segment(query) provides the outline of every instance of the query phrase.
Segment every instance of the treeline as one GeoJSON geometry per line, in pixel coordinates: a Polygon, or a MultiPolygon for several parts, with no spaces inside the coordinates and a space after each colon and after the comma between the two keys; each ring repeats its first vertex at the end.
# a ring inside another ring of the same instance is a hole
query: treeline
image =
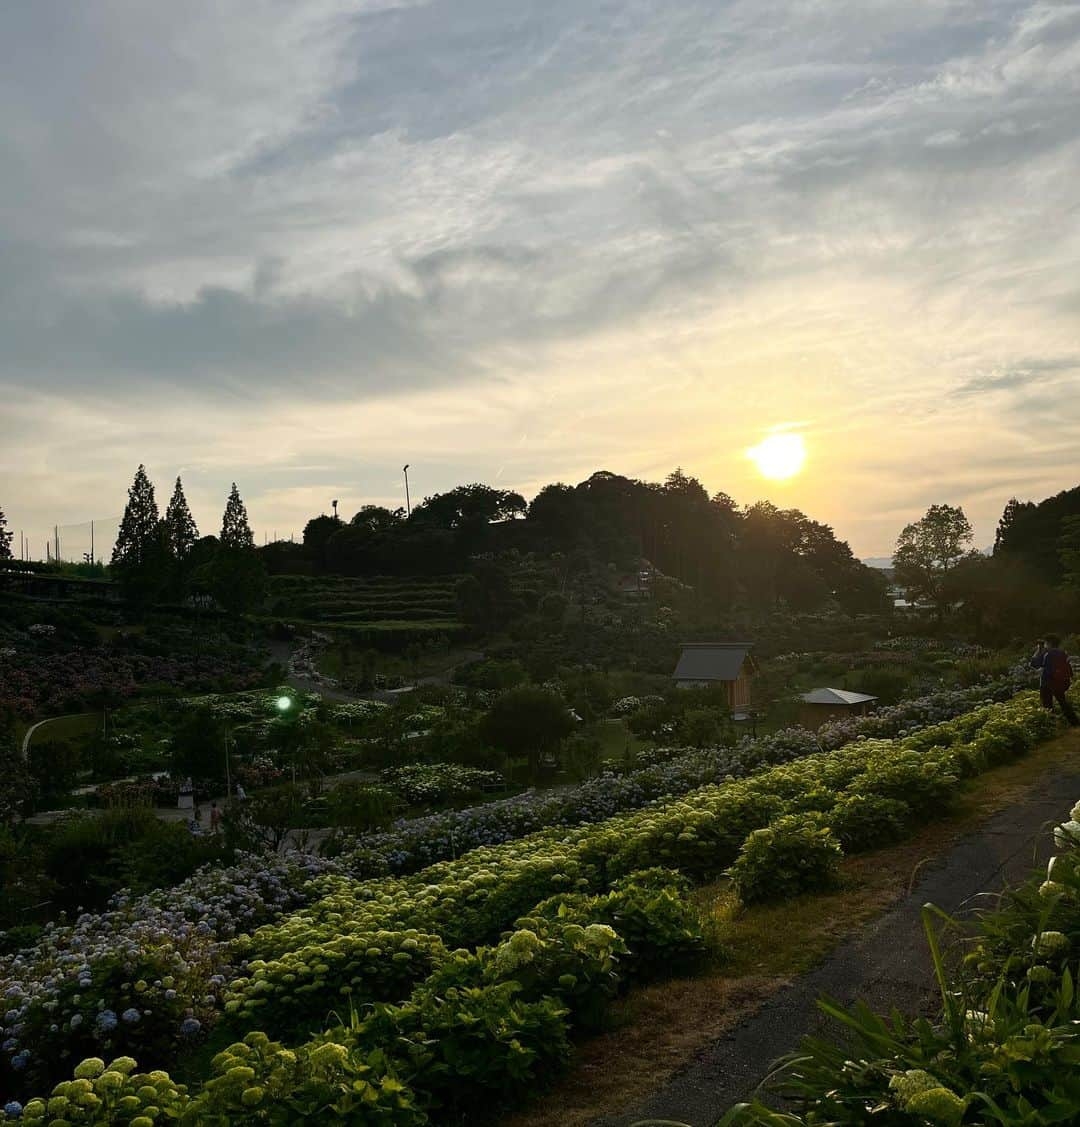
{"type": "Polygon", "coordinates": [[[894,562],[896,580],[919,605],[931,609],[939,622],[961,626],[983,640],[1006,640],[1053,630],[1062,633],[1075,631],[1080,617],[1080,486],[1037,503],[1009,500],[999,523],[992,556],[972,549],[972,528],[961,508],[934,504],[920,520],[906,526],[897,541],[894,562]]]}
{"type": "Polygon", "coordinates": [[[724,492],[711,496],[699,481],[677,469],[660,484],[600,471],[577,485],[548,484],[528,505],[520,494],[475,483],[427,498],[407,515],[404,510],[366,505],[348,521],[321,515],[307,523],[301,544],[277,543],[259,551],[271,572],[350,575],[415,575],[463,571],[475,557],[515,552],[574,561],[578,570],[588,567],[633,573],[645,559],[716,606],[812,610],[834,603],[850,614],[883,612],[889,607],[884,576],[859,562],[831,528],[794,509],[783,510],[764,502],[741,508],[724,492]]]}
{"type": "Polygon", "coordinates": [[[126,597],[136,603],[147,604],[164,601],[211,600],[230,612],[239,613],[260,607],[265,593],[266,569],[255,549],[247,512],[234,482],[226,502],[220,536],[200,536],[183,491],[182,481],[178,476],[163,518],[160,514],[153,485],[141,464],[132,483],[110,563],[110,573],[123,587],[126,597]]]}

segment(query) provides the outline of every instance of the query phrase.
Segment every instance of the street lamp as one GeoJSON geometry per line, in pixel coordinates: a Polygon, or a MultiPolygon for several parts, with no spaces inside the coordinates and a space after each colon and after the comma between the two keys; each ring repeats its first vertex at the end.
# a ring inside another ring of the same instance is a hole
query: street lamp
{"type": "MultiPolygon", "coordinates": [[[[275,701],[275,705],[280,715],[283,717],[288,714],[294,704],[293,699],[290,695],[282,694],[277,697],[275,701]]],[[[295,748],[291,748],[290,756],[291,762],[291,766],[292,782],[295,787],[296,779],[296,755],[295,748]]]]}
{"type": "Polygon", "coordinates": [[[411,516],[411,503],[410,499],[408,475],[409,464],[405,464],[403,469],[405,484],[407,507],[407,516],[411,516]]]}

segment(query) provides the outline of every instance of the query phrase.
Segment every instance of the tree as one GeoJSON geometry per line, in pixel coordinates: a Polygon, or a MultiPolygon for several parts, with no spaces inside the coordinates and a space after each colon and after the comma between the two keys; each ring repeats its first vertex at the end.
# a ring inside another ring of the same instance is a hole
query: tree
{"type": "Polygon", "coordinates": [[[961,508],[945,504],[931,506],[920,520],[906,526],[898,538],[893,558],[897,583],[916,599],[924,599],[933,605],[939,620],[945,615],[949,604],[949,581],[951,572],[964,560],[979,555],[970,550],[973,534],[972,527],[961,508]]]}
{"type": "Polygon", "coordinates": [[[140,601],[150,601],[158,595],[167,581],[169,551],[164,523],[160,519],[153,486],[148,477],[144,465],[140,464],[128,493],[128,498],[111,559],[111,566],[118,576],[128,597],[140,601]]]}
{"type": "Polygon", "coordinates": [[[212,588],[215,597],[224,609],[234,613],[241,613],[253,610],[261,604],[266,586],[266,569],[254,547],[254,540],[245,507],[233,482],[223,516],[222,530],[217,553],[212,565],[212,588]]]}
{"type": "Polygon", "coordinates": [[[159,513],[154,494],[154,488],[147,475],[144,464],[140,464],[128,493],[128,498],[111,559],[112,566],[124,569],[136,568],[142,564],[157,531],[159,520],[159,513]]]}
{"type": "Polygon", "coordinates": [[[236,483],[233,482],[224,512],[220,544],[226,550],[234,549],[241,550],[254,548],[254,538],[248,520],[246,509],[240,497],[236,483]]]}
{"type": "Polygon", "coordinates": [[[1061,534],[1058,545],[1058,551],[1062,569],[1063,586],[1080,592],[1080,516],[1068,516],[1061,521],[1061,534]]]}
{"type": "Polygon", "coordinates": [[[303,545],[305,553],[311,559],[323,570],[327,564],[327,556],[326,549],[329,539],[344,527],[339,519],[331,516],[321,515],[308,521],[303,531],[303,545]]]}
{"type": "Polygon", "coordinates": [[[486,742],[512,756],[524,756],[528,758],[530,775],[536,777],[541,754],[553,752],[574,727],[574,720],[562,697],[550,690],[534,685],[525,685],[510,690],[500,695],[482,721],[482,733],[486,742]]]}
{"type": "Polygon", "coordinates": [[[12,558],[12,554],[10,546],[13,537],[13,533],[7,529],[7,522],[6,517],[2,509],[0,509],[0,559],[8,559],[12,558]]]}
{"type": "Polygon", "coordinates": [[[199,538],[198,530],[189,508],[183,489],[181,478],[177,476],[173,494],[166,510],[165,520],[167,539],[171,555],[181,563],[187,559],[199,538]]]}

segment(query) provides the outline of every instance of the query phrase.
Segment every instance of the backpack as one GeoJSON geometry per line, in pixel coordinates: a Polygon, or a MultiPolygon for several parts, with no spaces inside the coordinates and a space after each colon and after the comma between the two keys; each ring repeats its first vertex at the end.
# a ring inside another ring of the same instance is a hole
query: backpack
{"type": "Polygon", "coordinates": [[[1070,687],[1073,676],[1073,671],[1067,655],[1061,651],[1054,651],[1047,654],[1046,662],[1047,682],[1048,686],[1056,692],[1064,692],[1070,687]]]}

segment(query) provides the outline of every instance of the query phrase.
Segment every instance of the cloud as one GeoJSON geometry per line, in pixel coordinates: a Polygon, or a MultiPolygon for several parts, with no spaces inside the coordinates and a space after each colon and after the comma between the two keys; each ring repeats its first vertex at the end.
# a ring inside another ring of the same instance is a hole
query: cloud
{"type": "MultiPolygon", "coordinates": [[[[796,416],[845,441],[793,490],[840,530],[877,528],[874,493],[915,508],[929,496],[905,469],[932,435],[937,487],[978,504],[977,521],[992,522],[997,501],[972,479],[973,464],[991,471],[1002,442],[1060,450],[1080,426],[1080,405],[1062,392],[1075,380],[1080,132],[1080,4],[952,0],[910,8],[878,0],[819,5],[795,0],[554,0],[539,6],[488,0],[254,0],[240,8],[199,0],[174,8],[111,0],[77,8],[46,0],[0,10],[0,392],[24,423],[2,454],[8,516],[31,525],[44,505],[65,521],[123,489],[142,450],[153,450],[167,475],[180,465],[207,466],[206,505],[221,491],[209,477],[246,478],[253,511],[295,522],[319,491],[345,492],[351,476],[392,492],[399,450],[430,452],[431,488],[485,476],[524,486],[610,464],[638,473],[693,461],[710,486],[745,497],[753,487],[736,455],[769,427],[796,416]],[[60,487],[55,476],[87,432],[97,440],[91,469],[60,487]]],[[[1045,467],[1019,459],[1008,467],[1019,491],[1044,485],[1045,467]]],[[[880,553],[892,542],[883,525],[857,550],[880,553]]]]}

